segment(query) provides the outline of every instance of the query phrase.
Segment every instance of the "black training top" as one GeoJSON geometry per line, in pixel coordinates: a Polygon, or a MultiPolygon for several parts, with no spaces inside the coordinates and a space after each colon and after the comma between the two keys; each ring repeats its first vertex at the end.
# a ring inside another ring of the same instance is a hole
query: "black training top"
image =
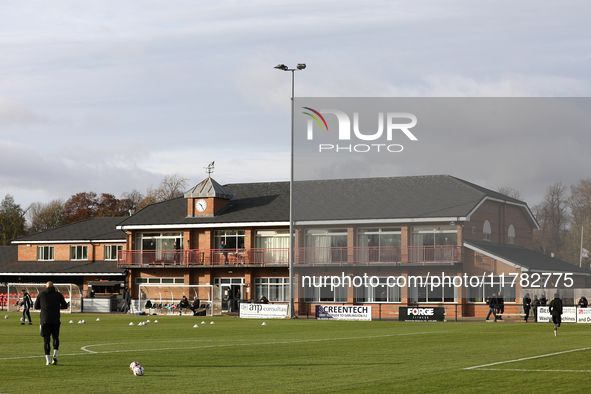
{"type": "Polygon", "coordinates": [[[56,324],[60,324],[60,309],[67,309],[67,304],[62,294],[56,291],[54,286],[52,286],[41,292],[36,299],[34,308],[40,310],[40,324],[49,323],[56,324]]]}

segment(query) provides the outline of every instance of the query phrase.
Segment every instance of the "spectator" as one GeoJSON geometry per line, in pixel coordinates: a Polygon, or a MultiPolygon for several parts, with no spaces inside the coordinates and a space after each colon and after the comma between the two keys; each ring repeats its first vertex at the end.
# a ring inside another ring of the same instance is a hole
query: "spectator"
{"type": "Polygon", "coordinates": [[[585,296],[582,296],[579,301],[578,303],[578,307],[581,308],[587,308],[588,306],[588,302],[585,296]]]}
{"type": "Polygon", "coordinates": [[[534,322],[537,322],[537,318],[538,308],[540,306],[540,302],[538,299],[537,295],[534,295],[534,298],[531,304],[533,310],[534,322]]]}
{"type": "Polygon", "coordinates": [[[543,291],[541,296],[539,300],[540,302],[540,306],[544,306],[547,305],[547,300],[545,291],[543,291]]]}
{"type": "Polygon", "coordinates": [[[228,255],[227,246],[225,242],[226,241],[221,241],[220,245],[220,249],[222,249],[222,253],[225,259],[225,264],[229,263],[228,262],[228,255]]]}
{"type": "Polygon", "coordinates": [[[261,295],[260,299],[260,303],[264,304],[268,304],[269,302],[269,301],[265,295],[261,295]]]}
{"type": "Polygon", "coordinates": [[[504,298],[501,292],[499,292],[497,296],[497,318],[501,320],[504,320],[502,319],[502,315],[504,312],[504,298]]]}
{"type": "Polygon", "coordinates": [[[193,316],[197,316],[197,311],[199,308],[200,304],[200,300],[196,297],[195,296],[192,305],[188,308],[193,312],[193,316]]]}
{"type": "Polygon", "coordinates": [[[489,312],[485,320],[489,320],[489,318],[491,314],[492,313],[495,318],[495,322],[497,321],[497,317],[496,312],[497,303],[496,294],[492,292],[492,295],[488,297],[486,301],[489,306],[489,312]]]}
{"type": "Polygon", "coordinates": [[[522,300],[523,309],[525,316],[525,321],[527,324],[528,320],[531,307],[531,300],[530,295],[528,292],[522,300]]]}
{"type": "Polygon", "coordinates": [[[189,307],[189,302],[186,296],[184,294],[179,305],[179,316],[182,315],[182,309],[188,309],[189,307]]]}

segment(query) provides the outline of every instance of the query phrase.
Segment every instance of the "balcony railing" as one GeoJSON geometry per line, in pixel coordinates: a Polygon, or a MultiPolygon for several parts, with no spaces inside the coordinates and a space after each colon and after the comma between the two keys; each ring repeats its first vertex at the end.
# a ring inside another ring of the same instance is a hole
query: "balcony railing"
{"type": "MultiPolygon", "coordinates": [[[[461,261],[460,247],[454,246],[411,246],[403,247],[304,247],[295,249],[294,265],[321,265],[325,266],[362,265],[367,266],[412,264],[417,265],[431,265],[452,264],[461,261]]],[[[272,266],[287,266],[289,259],[289,248],[254,248],[250,249],[151,250],[128,250],[118,251],[118,267],[183,267],[237,265],[272,266]]]]}

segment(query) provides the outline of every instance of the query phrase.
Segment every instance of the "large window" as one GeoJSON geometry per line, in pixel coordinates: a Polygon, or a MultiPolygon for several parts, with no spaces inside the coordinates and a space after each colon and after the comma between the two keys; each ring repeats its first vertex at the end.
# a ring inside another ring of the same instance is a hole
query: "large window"
{"type": "Polygon", "coordinates": [[[401,290],[399,286],[388,286],[387,279],[386,277],[379,277],[379,283],[371,283],[374,285],[356,287],[355,292],[356,302],[361,303],[397,303],[401,302],[401,290]]]}
{"type": "Polygon", "coordinates": [[[457,226],[418,226],[412,228],[412,232],[411,247],[409,251],[409,262],[440,261],[453,261],[455,256],[454,253],[455,249],[451,246],[457,246],[457,226]]]}
{"type": "Polygon", "coordinates": [[[88,260],[88,246],[84,245],[78,245],[76,246],[71,246],[70,249],[70,260],[88,260]]]}
{"type": "Polygon", "coordinates": [[[441,302],[455,302],[457,293],[452,281],[453,277],[450,277],[450,281],[446,280],[442,284],[439,277],[434,282],[431,277],[418,277],[408,276],[408,285],[410,289],[411,297],[411,302],[428,303],[441,302]]]}
{"type": "Polygon", "coordinates": [[[255,247],[260,249],[261,256],[255,256],[256,258],[260,257],[263,261],[255,261],[260,263],[267,262],[289,262],[289,245],[290,241],[289,236],[289,230],[261,230],[256,232],[255,241],[255,247]]]}
{"type": "Polygon", "coordinates": [[[289,277],[281,277],[279,278],[255,278],[255,300],[260,300],[261,295],[265,295],[269,301],[274,302],[289,302],[289,277]]]}
{"type": "Polygon", "coordinates": [[[321,277],[312,277],[312,280],[316,279],[319,282],[315,284],[317,285],[321,285],[320,287],[315,286],[313,281],[309,287],[307,282],[304,286],[305,302],[347,302],[347,296],[348,286],[335,287],[334,290],[331,290],[330,282],[327,286],[323,286],[324,283],[321,281],[321,277]]]}
{"type": "Polygon", "coordinates": [[[505,302],[515,302],[516,287],[511,285],[514,280],[514,276],[494,277],[491,280],[490,276],[484,276],[484,285],[482,284],[478,287],[468,286],[468,302],[485,302],[486,298],[490,297],[493,293],[496,294],[500,291],[505,302]]]}
{"type": "Polygon", "coordinates": [[[40,260],[54,260],[55,247],[53,246],[38,246],[37,249],[37,259],[40,260]]]}
{"type": "Polygon", "coordinates": [[[359,247],[357,250],[357,262],[400,262],[401,228],[372,228],[370,229],[359,229],[357,243],[359,247]]]}
{"type": "Polygon", "coordinates": [[[175,261],[175,256],[179,256],[175,252],[175,242],[178,242],[178,245],[184,245],[183,237],[183,233],[179,232],[168,232],[164,233],[156,232],[151,232],[147,233],[138,233],[136,236],[136,243],[143,252],[149,251],[151,253],[144,253],[144,258],[148,261],[175,261]]]}
{"type": "Polygon", "coordinates": [[[215,248],[219,249],[222,241],[224,241],[227,248],[232,249],[243,249],[245,246],[245,230],[219,230],[214,232],[214,240],[215,248]]]}
{"type": "Polygon", "coordinates": [[[104,259],[107,260],[117,260],[117,255],[118,251],[123,249],[123,245],[105,245],[104,248],[104,259]]]}
{"type": "Polygon", "coordinates": [[[347,261],[347,229],[311,229],[306,231],[305,243],[306,249],[306,262],[319,263],[339,263],[347,261]]]}

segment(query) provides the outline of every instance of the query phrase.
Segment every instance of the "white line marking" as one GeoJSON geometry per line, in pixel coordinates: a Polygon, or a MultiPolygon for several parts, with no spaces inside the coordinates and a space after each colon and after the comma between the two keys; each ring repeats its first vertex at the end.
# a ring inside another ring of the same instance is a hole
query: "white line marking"
{"type": "MultiPolygon", "coordinates": [[[[171,350],[196,349],[224,347],[244,346],[267,345],[280,344],[299,343],[343,340],[364,339],[379,338],[426,334],[436,334],[445,333],[446,331],[441,332],[423,332],[396,334],[391,334],[374,336],[356,337],[329,338],[317,339],[287,340],[283,341],[261,342],[254,342],[238,344],[221,344],[203,345],[188,347],[186,346],[180,347],[145,349],[110,350],[106,351],[92,351],[87,349],[88,347],[95,346],[120,345],[125,345],[131,343],[114,343],[87,345],[82,347],[83,353],[60,354],[60,357],[67,356],[71,356],[95,354],[105,354],[112,353],[135,352],[156,351],[171,350]]],[[[30,356],[16,357],[0,358],[0,361],[5,360],[27,359],[38,358],[42,358],[46,357],[42,355],[40,356],[30,356]]],[[[162,343],[169,342],[179,342],[177,341],[162,341],[162,343]]],[[[144,342],[135,342],[135,344],[140,343],[146,343],[144,342]]],[[[151,344],[156,343],[152,341],[151,344]]]]}
{"type": "Polygon", "coordinates": [[[591,349],[591,347],[586,347],[588,348],[583,348],[570,350],[559,352],[542,355],[535,356],[523,358],[512,360],[498,362],[471,367],[463,368],[464,370],[468,370],[473,369],[482,368],[490,366],[502,364],[522,361],[546,357],[563,354],[579,351],[587,350],[591,349]]]}
{"type": "Polygon", "coordinates": [[[496,371],[508,371],[529,372],[583,372],[587,373],[591,372],[591,370],[542,370],[520,369],[511,369],[491,368],[482,368],[479,370],[496,371]]]}

